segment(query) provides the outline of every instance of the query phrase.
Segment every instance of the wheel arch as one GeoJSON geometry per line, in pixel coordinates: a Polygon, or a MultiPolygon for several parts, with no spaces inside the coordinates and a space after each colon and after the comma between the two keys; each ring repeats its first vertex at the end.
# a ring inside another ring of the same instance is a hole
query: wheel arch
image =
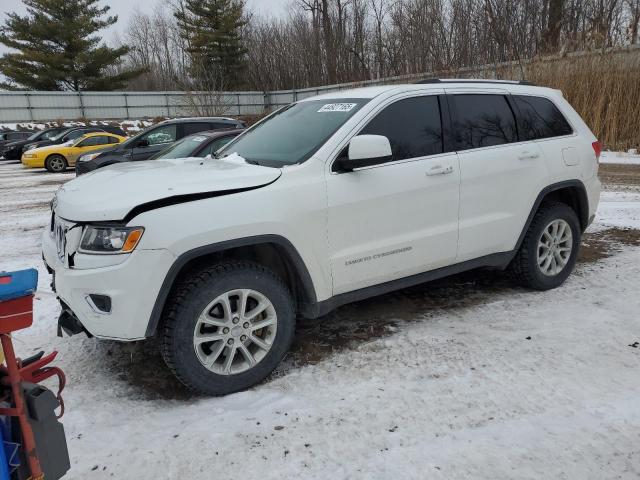
{"type": "Polygon", "coordinates": [[[545,187],[538,195],[534,203],[520,235],[514,251],[517,251],[520,247],[537,211],[545,201],[557,201],[566,204],[574,210],[578,217],[583,232],[589,224],[589,206],[586,188],[583,182],[577,179],[559,182],[545,187]]]}
{"type": "Polygon", "coordinates": [[[289,287],[293,295],[298,311],[303,313],[313,311],[317,303],[316,291],[310,274],[301,256],[291,242],[282,236],[269,234],[225,241],[196,248],[183,253],[173,263],[166,275],[154,304],[147,327],[145,336],[150,337],[155,335],[161,320],[171,293],[179,281],[191,272],[200,268],[205,264],[225,259],[232,259],[253,261],[271,269],[282,278],[289,287]]]}

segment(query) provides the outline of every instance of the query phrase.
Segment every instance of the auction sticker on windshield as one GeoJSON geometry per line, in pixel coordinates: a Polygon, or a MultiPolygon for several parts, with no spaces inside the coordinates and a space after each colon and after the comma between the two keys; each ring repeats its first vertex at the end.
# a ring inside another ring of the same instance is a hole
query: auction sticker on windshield
{"type": "Polygon", "coordinates": [[[334,103],[332,104],[326,104],[319,109],[318,112],[348,112],[358,105],[354,103],[334,103]]]}

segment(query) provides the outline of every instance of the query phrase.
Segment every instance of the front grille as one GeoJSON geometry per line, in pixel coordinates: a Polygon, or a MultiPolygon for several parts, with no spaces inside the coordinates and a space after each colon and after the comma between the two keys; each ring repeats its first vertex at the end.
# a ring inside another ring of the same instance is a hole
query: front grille
{"type": "Polygon", "coordinates": [[[69,223],[62,220],[54,214],[56,213],[53,212],[52,222],[51,233],[56,245],[57,254],[60,260],[64,262],[65,256],[67,252],[67,234],[71,226],[69,223]]]}

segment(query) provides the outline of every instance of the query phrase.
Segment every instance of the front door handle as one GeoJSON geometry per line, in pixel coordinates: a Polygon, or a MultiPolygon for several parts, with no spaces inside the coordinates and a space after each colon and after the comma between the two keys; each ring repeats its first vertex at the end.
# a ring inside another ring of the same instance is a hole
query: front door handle
{"type": "Polygon", "coordinates": [[[531,160],[539,158],[540,154],[537,152],[529,152],[525,151],[520,154],[518,158],[520,160],[531,160]]]}
{"type": "Polygon", "coordinates": [[[449,174],[453,172],[453,166],[447,166],[445,167],[441,165],[436,165],[432,167],[426,172],[427,177],[428,176],[440,175],[449,174]]]}

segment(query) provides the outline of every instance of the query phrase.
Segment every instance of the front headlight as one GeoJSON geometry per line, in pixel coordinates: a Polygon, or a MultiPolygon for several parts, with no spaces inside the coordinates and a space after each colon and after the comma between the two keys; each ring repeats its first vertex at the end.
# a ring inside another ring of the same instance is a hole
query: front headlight
{"type": "Polygon", "coordinates": [[[30,146],[26,147],[25,151],[28,151],[36,148],[36,145],[28,145],[30,146]]]}
{"type": "Polygon", "coordinates": [[[35,158],[38,156],[34,153],[26,153],[22,155],[24,156],[23,157],[28,159],[35,158]]]}
{"type": "Polygon", "coordinates": [[[100,155],[100,153],[94,153],[90,154],[86,154],[79,157],[78,162],[85,162],[90,161],[100,155]]]}
{"type": "Polygon", "coordinates": [[[144,231],[143,227],[127,227],[93,226],[89,225],[85,227],[81,240],[79,251],[84,253],[93,254],[120,254],[133,252],[140,240],[144,231]]]}

